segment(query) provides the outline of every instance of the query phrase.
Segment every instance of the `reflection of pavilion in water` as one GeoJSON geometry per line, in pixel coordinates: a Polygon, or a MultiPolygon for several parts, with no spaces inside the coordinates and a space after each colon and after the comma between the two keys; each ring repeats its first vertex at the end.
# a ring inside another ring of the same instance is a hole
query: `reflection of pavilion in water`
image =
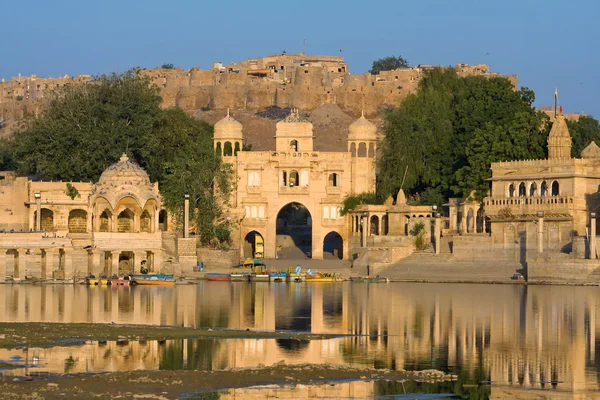
{"type": "Polygon", "coordinates": [[[321,341],[275,340],[236,340],[203,349],[197,348],[199,341],[185,341],[178,349],[184,360],[201,351],[210,351],[211,368],[255,366],[260,363],[267,365],[283,360],[289,363],[332,363],[359,362],[396,369],[417,369],[434,368],[473,372],[483,367],[483,379],[491,379],[495,384],[531,388],[550,387],[549,381],[560,381],[557,391],[576,391],[599,388],[595,356],[597,297],[592,288],[411,284],[370,285],[366,284],[300,284],[290,285],[206,283],[175,288],[97,288],[54,286],[5,286],[0,289],[0,310],[4,310],[5,321],[116,322],[213,327],[272,331],[293,330],[320,333],[349,333],[390,336],[355,337],[321,341]]]}

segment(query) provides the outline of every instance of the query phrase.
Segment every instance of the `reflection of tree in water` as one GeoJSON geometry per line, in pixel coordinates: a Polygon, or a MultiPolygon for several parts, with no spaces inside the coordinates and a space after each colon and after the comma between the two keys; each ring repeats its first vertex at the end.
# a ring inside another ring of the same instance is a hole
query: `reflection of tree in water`
{"type": "Polygon", "coordinates": [[[221,369],[227,367],[226,359],[222,359],[220,364],[214,365],[215,360],[219,360],[215,357],[220,345],[219,341],[215,339],[187,339],[187,362],[184,366],[184,340],[170,340],[160,347],[159,366],[159,370],[206,370],[221,369]]]}
{"type": "Polygon", "coordinates": [[[310,342],[309,340],[303,340],[284,338],[279,338],[275,340],[278,346],[278,347],[285,351],[293,354],[297,353],[301,350],[307,348],[310,342]]]}

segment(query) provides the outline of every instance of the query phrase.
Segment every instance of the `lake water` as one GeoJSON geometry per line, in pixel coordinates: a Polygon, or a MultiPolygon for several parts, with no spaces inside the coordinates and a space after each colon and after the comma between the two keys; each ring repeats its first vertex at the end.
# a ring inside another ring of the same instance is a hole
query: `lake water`
{"type": "MultiPolygon", "coordinates": [[[[29,365],[27,372],[92,372],[140,369],[213,369],[270,365],[282,360],[289,364],[300,363],[362,364],[379,368],[418,370],[433,368],[458,374],[460,382],[474,384],[491,380],[490,397],[506,392],[510,398],[523,394],[570,398],[581,395],[586,399],[598,394],[600,360],[596,359],[596,317],[599,305],[600,289],[596,287],[393,283],[385,284],[291,284],[203,282],[198,285],[180,285],[174,288],[148,287],[94,287],[58,285],[0,285],[0,309],[3,321],[34,321],[154,324],[239,329],[361,334],[366,336],[309,341],[278,339],[208,339],[115,343],[90,342],[81,346],[0,350],[0,360],[29,365]]],[[[25,368],[4,373],[17,375],[26,373],[25,368]]],[[[380,391],[373,382],[363,390],[380,391]]]]}

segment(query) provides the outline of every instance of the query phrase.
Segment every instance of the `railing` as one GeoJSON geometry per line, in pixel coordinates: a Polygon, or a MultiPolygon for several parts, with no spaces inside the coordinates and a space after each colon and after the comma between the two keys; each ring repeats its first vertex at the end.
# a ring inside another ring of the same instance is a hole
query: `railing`
{"type": "Polygon", "coordinates": [[[308,186],[295,186],[291,187],[285,186],[279,186],[279,194],[304,194],[308,195],[310,192],[310,190],[308,186]]]}
{"type": "Polygon", "coordinates": [[[496,197],[486,198],[484,201],[486,207],[495,206],[502,207],[536,205],[556,205],[560,207],[573,203],[573,196],[543,196],[541,197],[496,197]]]}

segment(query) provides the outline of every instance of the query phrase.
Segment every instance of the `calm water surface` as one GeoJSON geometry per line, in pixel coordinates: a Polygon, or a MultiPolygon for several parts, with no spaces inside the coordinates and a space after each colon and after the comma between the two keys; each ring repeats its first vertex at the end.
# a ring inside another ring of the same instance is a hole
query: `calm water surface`
{"type": "MultiPolygon", "coordinates": [[[[599,394],[599,363],[595,356],[600,289],[592,287],[501,285],[419,284],[401,283],[379,284],[289,284],[204,282],[198,285],[183,285],[172,288],[135,287],[122,288],[51,285],[0,285],[0,308],[3,321],[34,321],[157,324],[241,329],[363,334],[367,336],[308,342],[282,339],[207,339],[158,342],[101,343],[91,342],[83,346],[0,350],[0,359],[25,364],[38,371],[60,372],[109,371],[139,369],[212,369],[269,365],[285,359],[286,363],[352,363],[392,369],[420,370],[434,368],[458,374],[466,382],[492,381],[491,397],[500,390],[509,397],[520,393],[557,396],[589,398],[599,394]]],[[[11,374],[22,374],[25,370],[15,370],[11,374]]]]}

